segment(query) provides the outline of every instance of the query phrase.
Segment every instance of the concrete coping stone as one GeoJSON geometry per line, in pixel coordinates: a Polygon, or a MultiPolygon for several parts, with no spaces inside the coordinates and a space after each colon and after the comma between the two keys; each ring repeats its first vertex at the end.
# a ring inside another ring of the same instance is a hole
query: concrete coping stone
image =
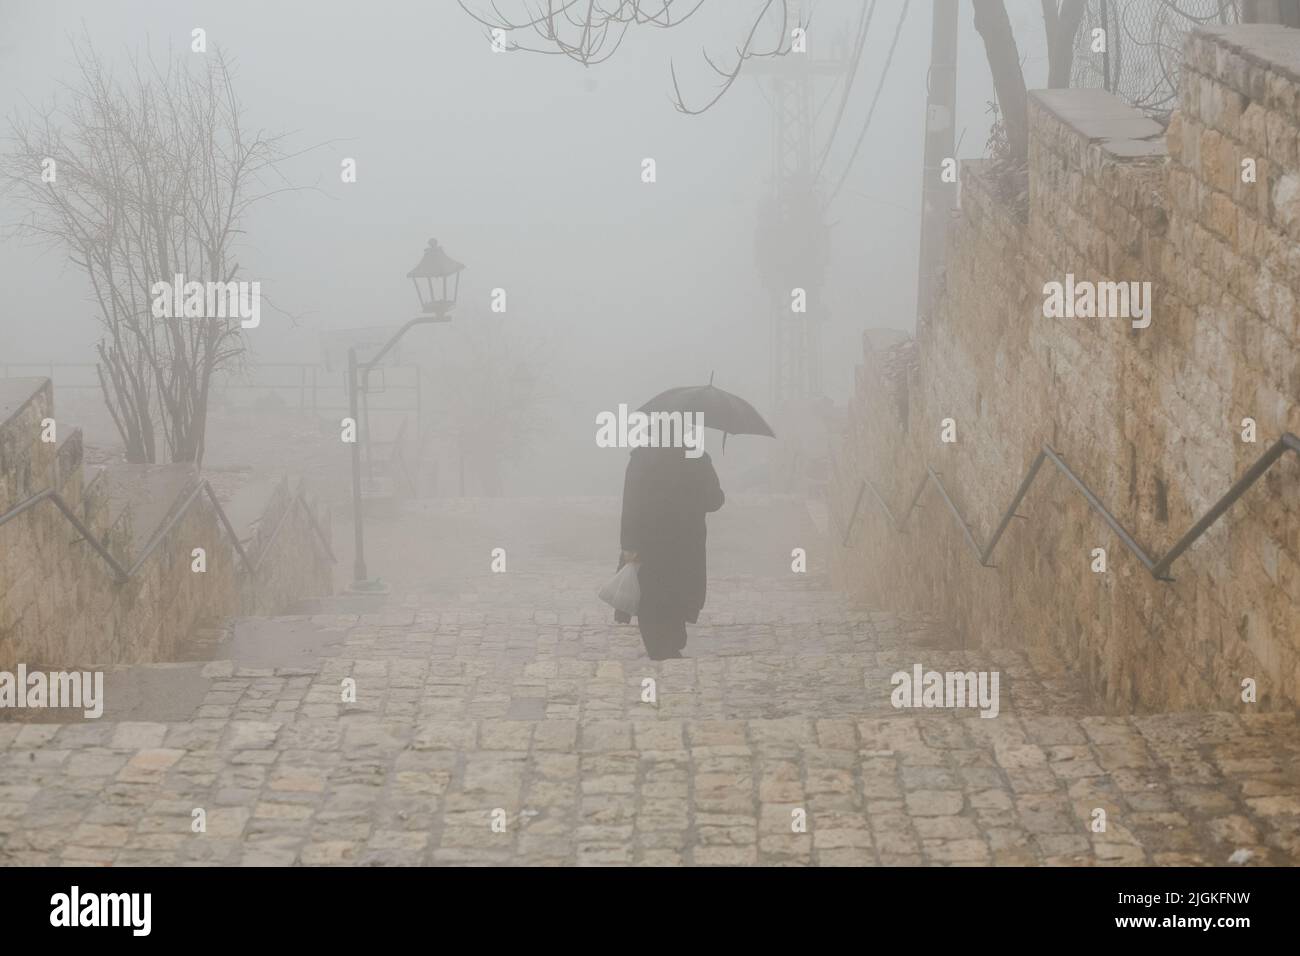
{"type": "Polygon", "coordinates": [[[1197,28],[1195,32],[1229,48],[1249,61],[1287,76],[1292,81],[1300,85],[1300,30],[1272,24],[1239,24],[1228,26],[1206,26],[1197,28]]]}
{"type": "Polygon", "coordinates": [[[1065,125],[1107,153],[1119,159],[1137,159],[1160,158],[1166,156],[1165,129],[1159,124],[1111,93],[1094,89],[1053,89],[1032,91],[1029,96],[1065,125]]]}
{"type": "Polygon", "coordinates": [[[50,380],[43,377],[17,377],[15,378],[0,378],[0,426],[5,425],[20,413],[33,398],[39,394],[50,380]]]}

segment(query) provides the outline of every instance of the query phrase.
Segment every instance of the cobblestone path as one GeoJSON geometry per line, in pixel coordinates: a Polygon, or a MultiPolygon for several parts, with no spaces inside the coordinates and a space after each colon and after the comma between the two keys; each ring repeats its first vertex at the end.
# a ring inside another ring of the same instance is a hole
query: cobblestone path
{"type": "Polygon", "coordinates": [[[1293,863],[1300,859],[1300,742],[1294,714],[1178,714],[1135,717],[1097,717],[1061,667],[1011,646],[977,651],[945,646],[918,620],[855,607],[825,586],[823,544],[799,501],[739,498],[710,519],[710,597],[682,661],[646,661],[635,627],[615,625],[593,594],[616,558],[617,501],[431,502],[389,522],[372,564],[397,586],[386,609],[364,613],[333,600],[313,613],[235,623],[234,659],[135,668],[158,684],[198,688],[183,720],[114,719],[112,699],[103,720],[71,723],[0,723],[0,863],[205,864],[1182,864],[1293,863]],[[999,671],[1002,704],[995,719],[981,719],[976,710],[895,710],[889,675],[919,663],[928,671],[999,671]],[[793,547],[808,549],[809,573],[789,571],[793,547]],[[490,573],[490,551],[507,549],[507,573],[490,573]],[[1097,807],[1106,811],[1106,832],[1091,829],[1097,807]],[[342,702],[346,678],[355,682],[355,702],[342,702]],[[207,830],[192,832],[200,808],[207,830]]]}

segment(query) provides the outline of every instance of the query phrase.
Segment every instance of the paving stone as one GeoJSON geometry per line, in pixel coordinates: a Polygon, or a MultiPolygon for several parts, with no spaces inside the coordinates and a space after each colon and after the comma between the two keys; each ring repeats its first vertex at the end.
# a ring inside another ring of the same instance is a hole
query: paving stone
{"type": "MultiPolygon", "coordinates": [[[[930,641],[923,619],[851,606],[819,572],[765,578],[717,572],[683,660],[646,661],[635,627],[614,625],[591,591],[610,571],[604,560],[531,555],[524,549],[504,576],[469,567],[436,594],[414,591],[393,607],[372,614],[323,613],[291,620],[329,636],[330,653],[308,667],[215,660],[202,668],[211,685],[189,721],[0,725],[0,864],[309,865],[1134,865],[1224,865],[1241,849],[1258,865],[1300,863],[1300,748],[1293,714],[1161,714],[1132,717],[1098,715],[1060,662],[1013,648],[951,649],[930,641]],[[1001,670],[1000,716],[891,707],[889,677],[918,661],[939,670],[1001,670]],[[1107,809],[1107,833],[1090,833],[1094,807],[1107,809]],[[357,704],[340,701],[344,677],[358,681],[357,704]],[[641,700],[646,678],[655,679],[656,703],[641,700]],[[194,809],[205,810],[206,832],[193,832],[194,809]]],[[[547,504],[548,522],[571,524],[575,509],[608,509],[608,502],[547,504]]],[[[521,503],[494,501],[500,520],[514,520],[521,503]]],[[[426,507],[452,511],[480,506],[450,499],[426,507]]],[[[761,498],[764,514],[785,505],[761,498]]]]}

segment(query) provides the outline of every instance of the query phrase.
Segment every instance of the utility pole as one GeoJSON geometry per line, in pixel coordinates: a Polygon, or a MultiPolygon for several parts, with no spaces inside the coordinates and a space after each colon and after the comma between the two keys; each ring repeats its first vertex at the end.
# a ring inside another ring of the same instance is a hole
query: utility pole
{"type": "Polygon", "coordinates": [[[772,125],[772,191],[760,206],[756,245],[756,261],[770,297],[771,403],[776,408],[822,396],[820,323],[826,319],[822,293],[829,250],[829,229],[824,220],[824,202],[814,169],[816,145],[815,94],[818,80],[831,80],[847,71],[843,58],[819,59],[807,54],[792,54],[781,58],[756,60],[746,68],[748,72],[768,78],[772,125]],[[791,303],[794,288],[802,290],[803,301],[797,312],[791,303]]]}
{"type": "Polygon", "coordinates": [[[771,191],[760,203],[755,245],[756,263],[769,297],[771,419],[782,438],[770,448],[770,476],[773,489],[790,492],[804,487],[809,463],[826,457],[816,430],[807,428],[811,410],[818,407],[823,396],[821,326],[828,316],[823,293],[830,248],[830,231],[825,219],[825,198],[818,175],[817,107],[818,87],[832,84],[847,73],[847,50],[833,47],[827,56],[809,52],[792,52],[787,56],[754,60],[745,68],[768,82],[772,127],[771,191]]]}
{"type": "Polygon", "coordinates": [[[944,248],[951,212],[956,204],[957,186],[955,164],[950,176],[945,177],[944,160],[955,161],[956,60],[959,0],[933,0],[932,42],[926,115],[918,289],[916,310],[918,319],[929,313],[936,281],[944,266],[944,248]]]}

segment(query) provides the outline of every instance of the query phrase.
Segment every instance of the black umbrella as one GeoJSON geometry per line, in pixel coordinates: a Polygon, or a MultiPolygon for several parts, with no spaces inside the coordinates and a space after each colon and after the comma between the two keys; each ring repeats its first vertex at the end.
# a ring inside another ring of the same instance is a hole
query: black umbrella
{"type": "Polygon", "coordinates": [[[742,434],[775,437],[771,427],[750,403],[740,397],[713,386],[711,376],[709,385],[677,387],[660,393],[638,409],[643,412],[692,412],[703,415],[704,426],[724,432],[724,448],[726,434],[742,434]]]}

